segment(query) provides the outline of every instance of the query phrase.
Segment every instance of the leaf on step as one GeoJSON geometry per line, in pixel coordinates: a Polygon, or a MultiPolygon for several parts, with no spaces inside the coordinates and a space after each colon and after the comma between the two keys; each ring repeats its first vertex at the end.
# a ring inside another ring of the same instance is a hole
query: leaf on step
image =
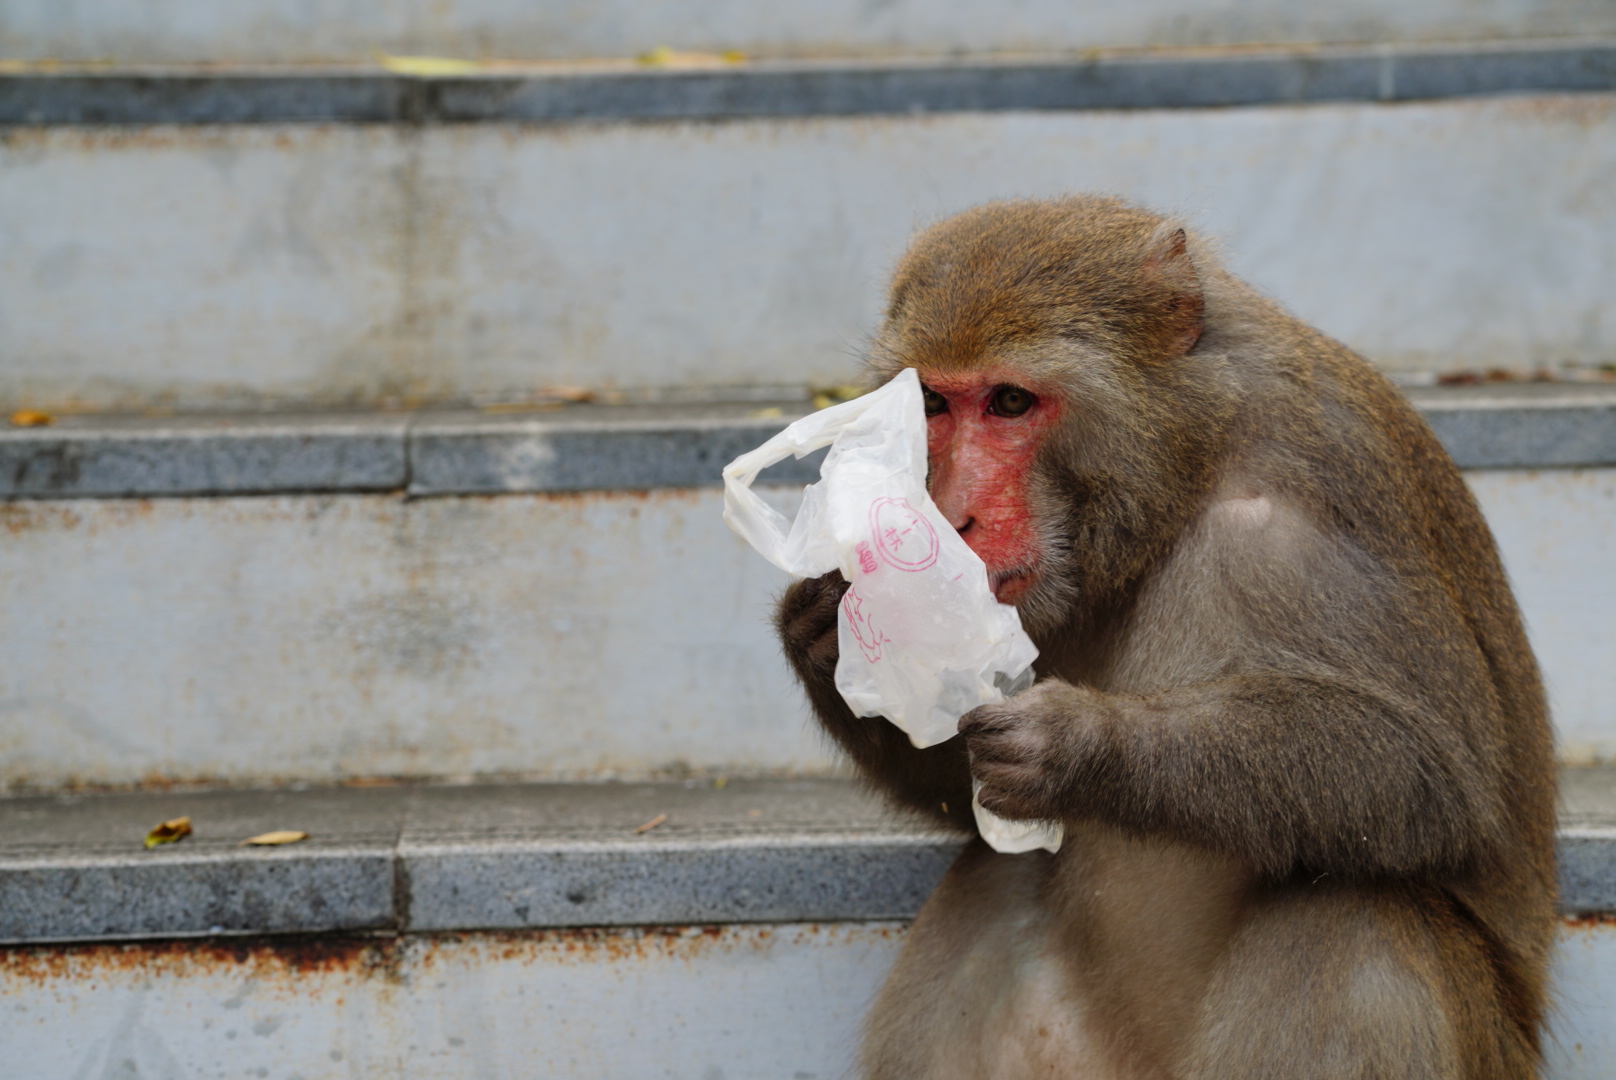
{"type": "Polygon", "coordinates": [[[867,392],[866,388],[853,384],[844,384],[815,390],[813,396],[813,403],[816,409],[822,409],[863,396],[867,392]]]}
{"type": "Polygon", "coordinates": [[[260,834],[249,838],[241,842],[240,846],[272,846],[290,844],[309,839],[309,832],[298,830],[277,830],[260,834]]]}
{"type": "Polygon", "coordinates": [[[696,69],[728,66],[747,63],[747,55],[739,50],[728,50],[721,53],[678,51],[664,44],[655,47],[635,58],[638,63],[644,66],[666,68],[696,69]]]}
{"type": "Polygon", "coordinates": [[[667,813],[662,813],[641,825],[635,829],[636,834],[643,834],[665,823],[668,819],[667,813]]]}
{"type": "Polygon", "coordinates": [[[594,391],[586,387],[572,386],[546,386],[540,390],[540,396],[571,403],[581,403],[593,401],[595,397],[594,391]]]}
{"type": "Polygon", "coordinates": [[[193,832],[191,820],[187,815],[161,822],[148,833],[145,839],[145,847],[149,850],[161,844],[176,842],[193,832]]]}
{"type": "Polygon", "coordinates": [[[28,409],[22,409],[14,412],[10,417],[11,425],[19,427],[34,427],[51,425],[55,419],[52,414],[40,410],[28,409]]]}
{"type": "Polygon", "coordinates": [[[424,56],[394,56],[378,50],[375,54],[378,63],[385,69],[396,74],[426,78],[453,77],[475,73],[483,68],[482,62],[452,58],[424,56]]]}

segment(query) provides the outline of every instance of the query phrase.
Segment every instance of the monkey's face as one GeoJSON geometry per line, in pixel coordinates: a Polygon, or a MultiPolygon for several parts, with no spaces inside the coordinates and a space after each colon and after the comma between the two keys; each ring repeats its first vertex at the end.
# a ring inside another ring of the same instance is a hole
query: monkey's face
{"type": "Polygon", "coordinates": [[[1032,494],[1032,480],[1041,445],[1060,419],[1063,408],[1060,396],[1029,384],[1025,375],[1002,365],[965,371],[921,371],[928,422],[929,488],[938,508],[985,564],[994,593],[1002,603],[1015,604],[1032,594],[1046,570],[1046,542],[1038,527],[1032,494]]]}

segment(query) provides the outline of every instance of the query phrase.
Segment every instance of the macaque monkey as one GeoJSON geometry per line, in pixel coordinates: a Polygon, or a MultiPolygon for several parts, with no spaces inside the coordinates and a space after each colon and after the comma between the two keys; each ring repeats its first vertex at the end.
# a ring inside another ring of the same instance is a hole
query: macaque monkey
{"type": "Polygon", "coordinates": [[[1521,1078],[1539,1075],[1546,964],[1555,924],[1554,771],[1542,683],[1490,533],[1452,460],[1399,392],[1366,362],[1222,270],[1204,243],[1171,221],[1109,198],[985,205],[930,228],[899,263],[870,362],[879,379],[913,366],[925,387],[932,498],[983,562],[999,601],[1015,605],[1041,652],[1032,688],[961,718],[961,738],[920,751],[883,718],[855,718],[834,688],[840,574],[797,583],[783,597],[777,619],[785,650],[822,722],[866,778],[897,802],[971,832],[971,778],[985,807],[1007,818],[1061,820],[1066,838],[1058,854],[998,855],[973,838],[923,909],[867,1022],[862,1069],[870,1078],[1521,1078]]]}

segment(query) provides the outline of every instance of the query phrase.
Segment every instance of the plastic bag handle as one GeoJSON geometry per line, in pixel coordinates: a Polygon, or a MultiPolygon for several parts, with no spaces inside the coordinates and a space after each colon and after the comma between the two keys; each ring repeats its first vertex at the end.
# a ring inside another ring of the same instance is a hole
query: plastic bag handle
{"type": "Polygon", "coordinates": [[[792,521],[763,501],[751,488],[760,471],[793,455],[799,459],[834,442],[843,430],[906,379],[918,382],[918,375],[913,368],[907,368],[882,388],[860,397],[798,419],[761,446],[735,459],[723,471],[725,494],[724,521],[775,566],[793,574],[801,573],[787,558],[786,548],[792,521]]]}

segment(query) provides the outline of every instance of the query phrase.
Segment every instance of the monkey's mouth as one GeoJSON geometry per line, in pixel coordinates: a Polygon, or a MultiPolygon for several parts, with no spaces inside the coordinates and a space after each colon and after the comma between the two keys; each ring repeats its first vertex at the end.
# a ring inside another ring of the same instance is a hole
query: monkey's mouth
{"type": "Polygon", "coordinates": [[[991,590],[1000,603],[1013,604],[1030,590],[1035,580],[1035,570],[1029,567],[1019,567],[990,573],[989,580],[991,590]]]}

